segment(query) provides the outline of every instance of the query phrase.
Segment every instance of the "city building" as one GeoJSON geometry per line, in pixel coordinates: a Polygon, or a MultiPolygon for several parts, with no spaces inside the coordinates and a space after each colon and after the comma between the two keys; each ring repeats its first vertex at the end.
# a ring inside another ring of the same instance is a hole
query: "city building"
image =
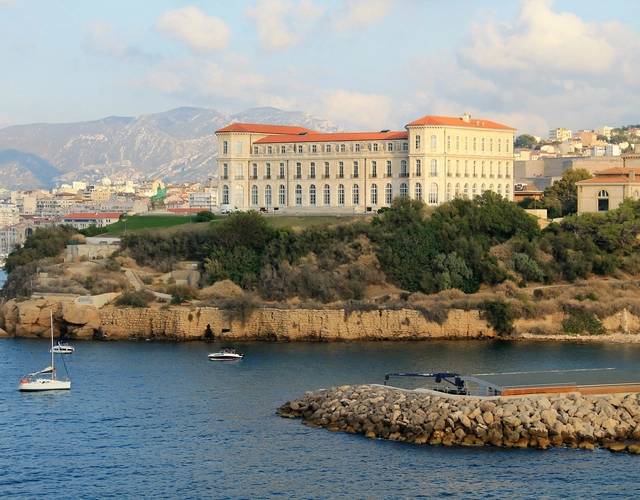
{"type": "Polygon", "coordinates": [[[118,222],[121,215],[121,213],[116,212],[114,213],[75,213],[67,215],[62,218],[62,223],[71,225],[77,229],[84,229],[94,225],[97,227],[103,227],[118,222]]]}
{"type": "Polygon", "coordinates": [[[604,212],[618,208],[625,198],[631,198],[638,200],[640,192],[640,166],[635,168],[627,167],[617,167],[597,172],[594,178],[584,180],[576,183],[578,191],[578,213],[593,212],[604,212]]]}
{"type": "Polygon", "coordinates": [[[558,141],[562,142],[568,139],[571,139],[572,135],[572,131],[561,127],[556,128],[549,131],[549,139],[553,141],[558,141]]]}
{"type": "Polygon", "coordinates": [[[599,126],[594,129],[594,132],[598,135],[602,135],[606,137],[608,139],[610,139],[612,130],[614,129],[614,127],[606,126],[599,126]]]}
{"type": "Polygon", "coordinates": [[[218,169],[218,200],[220,204],[232,204],[241,209],[303,213],[367,213],[389,206],[396,196],[408,196],[425,201],[428,205],[438,205],[457,196],[472,197],[489,190],[513,200],[513,150],[514,128],[466,114],[462,117],[425,116],[406,125],[404,131],[391,131],[325,134],[298,127],[236,123],[216,131],[219,142],[218,169]]]}

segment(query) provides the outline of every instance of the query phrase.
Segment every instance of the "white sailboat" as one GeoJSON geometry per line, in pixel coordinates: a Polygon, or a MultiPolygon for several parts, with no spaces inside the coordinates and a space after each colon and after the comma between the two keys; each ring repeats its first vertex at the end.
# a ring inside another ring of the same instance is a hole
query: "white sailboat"
{"type": "Polygon", "coordinates": [[[67,380],[59,380],[56,376],[56,371],[54,365],[54,359],[55,353],[53,349],[54,334],[53,327],[52,310],[50,310],[51,336],[51,365],[43,370],[31,373],[20,380],[19,391],[28,392],[59,390],[69,390],[71,386],[71,382],[67,376],[67,380]],[[44,374],[50,374],[52,377],[37,377],[44,374]]]}

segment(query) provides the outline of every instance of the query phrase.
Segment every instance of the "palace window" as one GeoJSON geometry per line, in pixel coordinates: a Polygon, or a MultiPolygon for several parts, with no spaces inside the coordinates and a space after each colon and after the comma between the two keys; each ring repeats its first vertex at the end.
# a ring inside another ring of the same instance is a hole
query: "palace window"
{"type": "Polygon", "coordinates": [[[456,150],[459,150],[460,148],[460,137],[458,136],[456,136],[456,150]]]}
{"type": "Polygon", "coordinates": [[[266,176],[265,174],[266,179],[271,179],[271,167],[270,163],[266,163],[266,176]]]}
{"type": "Polygon", "coordinates": [[[316,167],[315,162],[311,162],[310,167],[310,178],[313,179],[316,177],[316,167]]]}
{"type": "Polygon", "coordinates": [[[257,165],[255,162],[252,166],[252,175],[253,179],[257,179],[258,174],[258,170],[257,165]]]}
{"type": "Polygon", "coordinates": [[[285,187],[284,185],[280,185],[279,190],[279,202],[280,206],[284,206],[286,203],[286,194],[285,187]]]}
{"type": "Polygon", "coordinates": [[[393,150],[393,143],[388,143],[387,148],[388,151],[392,152],[393,150]]]}
{"type": "Polygon", "coordinates": [[[451,183],[447,183],[446,190],[446,201],[450,201],[451,199],[451,183]]]}
{"type": "Polygon", "coordinates": [[[222,201],[223,204],[229,204],[229,189],[227,185],[223,186],[222,201]]]}
{"type": "Polygon", "coordinates": [[[345,144],[341,144],[340,147],[340,152],[342,153],[346,152],[346,148],[345,144]]]}
{"type": "Polygon", "coordinates": [[[420,135],[416,135],[415,138],[415,147],[416,149],[420,149],[421,145],[421,139],[420,135]]]}
{"type": "Polygon", "coordinates": [[[267,149],[267,153],[269,154],[273,154],[273,150],[272,146],[268,146],[267,149]]]}
{"type": "Polygon", "coordinates": [[[330,205],[330,187],[327,183],[324,187],[324,205],[330,205]]]}
{"type": "Polygon", "coordinates": [[[430,176],[437,176],[437,160],[433,159],[431,160],[430,161],[430,176]]]}
{"type": "Polygon", "coordinates": [[[242,141],[237,141],[236,144],[236,153],[238,154],[242,154],[242,141]]]}
{"type": "Polygon", "coordinates": [[[415,191],[415,199],[421,201],[422,199],[422,186],[420,183],[416,183],[414,191],[415,191]]]}
{"type": "Polygon", "coordinates": [[[345,191],[343,183],[338,186],[338,204],[342,206],[345,204],[345,191]]]}
{"type": "Polygon", "coordinates": [[[392,175],[392,165],[391,161],[387,161],[387,170],[386,175],[387,177],[391,177],[392,175]]]}
{"type": "Polygon", "coordinates": [[[339,162],[339,170],[338,177],[340,178],[344,178],[344,162],[339,162]]]}
{"type": "Polygon", "coordinates": [[[377,205],[378,203],[378,189],[376,184],[373,184],[371,187],[371,202],[373,205],[377,205]]]}
{"type": "Polygon", "coordinates": [[[360,152],[361,148],[361,145],[359,144],[355,144],[355,152],[360,152]]]}
{"type": "Polygon", "coordinates": [[[477,195],[477,184],[474,183],[472,186],[472,198],[475,198],[477,195]]]}
{"type": "Polygon", "coordinates": [[[327,146],[326,144],[326,152],[329,153],[332,151],[332,147],[329,143],[327,146]]]}
{"type": "Polygon", "coordinates": [[[502,144],[502,140],[499,138],[497,141],[497,148],[498,152],[501,152],[502,144]]]}
{"type": "Polygon", "coordinates": [[[298,153],[303,153],[303,147],[302,145],[298,145],[298,153]]]}
{"type": "Polygon", "coordinates": [[[385,200],[386,204],[390,204],[392,203],[393,195],[393,189],[391,184],[387,184],[386,186],[385,195],[385,200]]]}
{"type": "Polygon", "coordinates": [[[251,202],[253,206],[258,205],[258,190],[257,186],[253,185],[251,189],[251,202]]]}
{"type": "Polygon", "coordinates": [[[309,204],[315,206],[316,204],[316,189],[315,185],[312,184],[309,189],[309,204]]]}
{"type": "Polygon", "coordinates": [[[477,151],[477,138],[475,137],[473,137],[473,151],[477,151]]]}
{"type": "Polygon", "coordinates": [[[223,179],[228,179],[229,175],[229,169],[228,164],[224,163],[223,166],[223,179]]]}
{"type": "Polygon", "coordinates": [[[280,163],[280,169],[279,177],[280,179],[284,179],[285,177],[285,165],[284,163],[280,163]]]}
{"type": "Polygon", "coordinates": [[[431,204],[438,204],[438,187],[436,183],[430,183],[428,203],[431,204]]]}
{"type": "Polygon", "coordinates": [[[421,176],[421,160],[417,159],[419,160],[416,160],[416,176],[421,176]]]}
{"type": "Polygon", "coordinates": [[[223,141],[223,154],[228,154],[228,141],[223,141]]]}
{"type": "Polygon", "coordinates": [[[287,146],[283,145],[281,147],[281,154],[285,154],[286,152],[286,147],[287,146]]]}
{"type": "Polygon", "coordinates": [[[408,143],[404,142],[402,145],[402,151],[408,151],[408,143]]]}
{"type": "Polygon", "coordinates": [[[272,190],[271,186],[266,186],[265,189],[265,202],[267,206],[272,205],[272,190]]]}
{"type": "Polygon", "coordinates": [[[353,185],[352,191],[353,205],[359,205],[359,187],[356,183],[355,185],[353,185]]]}
{"type": "Polygon", "coordinates": [[[402,183],[400,186],[400,196],[403,197],[407,197],[408,193],[408,187],[406,183],[402,183]]]}
{"type": "Polygon", "coordinates": [[[481,138],[481,151],[484,152],[485,150],[485,138],[481,138]]]}
{"type": "Polygon", "coordinates": [[[324,167],[324,176],[325,178],[329,178],[330,176],[330,171],[329,162],[325,162],[324,167]]]}
{"type": "Polygon", "coordinates": [[[447,150],[450,150],[451,148],[451,138],[448,134],[447,139],[446,146],[447,150]]]}
{"type": "Polygon", "coordinates": [[[353,166],[353,178],[358,178],[359,176],[359,165],[357,161],[354,161],[353,166]]]}
{"type": "Polygon", "coordinates": [[[312,153],[317,153],[317,145],[313,144],[315,145],[312,145],[312,153]]]}
{"type": "Polygon", "coordinates": [[[401,171],[400,173],[401,177],[407,177],[407,164],[406,160],[401,160],[401,171]]]}
{"type": "Polygon", "coordinates": [[[256,146],[254,146],[253,150],[256,155],[258,154],[258,147],[256,146]]]}
{"type": "Polygon", "coordinates": [[[465,199],[468,199],[468,194],[469,189],[468,184],[465,183],[464,186],[463,194],[465,199]]]}
{"type": "Polygon", "coordinates": [[[377,177],[377,163],[376,161],[372,161],[372,172],[371,176],[374,178],[377,177]]]}
{"type": "Polygon", "coordinates": [[[492,152],[493,152],[493,138],[490,138],[489,141],[489,151],[492,152]]]}
{"type": "Polygon", "coordinates": [[[297,207],[302,205],[302,186],[298,184],[295,189],[295,197],[297,207]]]}
{"type": "Polygon", "coordinates": [[[299,163],[296,163],[296,178],[300,179],[302,177],[301,172],[301,163],[297,162],[299,163]]]}
{"type": "Polygon", "coordinates": [[[505,184],[505,198],[509,198],[510,191],[510,187],[509,184],[505,184]]]}
{"type": "Polygon", "coordinates": [[[373,151],[376,152],[378,151],[378,143],[374,143],[373,146],[373,151]]]}
{"type": "Polygon", "coordinates": [[[436,149],[437,147],[437,136],[434,134],[430,136],[430,145],[431,149],[436,149]]]}

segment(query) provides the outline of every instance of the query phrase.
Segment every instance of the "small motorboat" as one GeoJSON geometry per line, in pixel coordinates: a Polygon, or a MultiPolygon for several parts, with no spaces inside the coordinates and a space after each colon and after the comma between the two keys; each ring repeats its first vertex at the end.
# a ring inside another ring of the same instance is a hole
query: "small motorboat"
{"type": "Polygon", "coordinates": [[[224,347],[218,352],[209,354],[208,356],[209,360],[214,361],[235,361],[243,359],[244,354],[235,353],[237,352],[234,348],[224,347]]]}
{"type": "Polygon", "coordinates": [[[51,348],[50,352],[60,354],[69,354],[73,353],[75,349],[71,346],[65,341],[59,341],[51,348]]]}

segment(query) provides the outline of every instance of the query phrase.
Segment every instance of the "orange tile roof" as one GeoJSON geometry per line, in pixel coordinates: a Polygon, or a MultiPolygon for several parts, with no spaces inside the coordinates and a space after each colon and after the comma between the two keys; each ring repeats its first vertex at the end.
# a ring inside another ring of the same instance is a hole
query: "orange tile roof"
{"type": "Polygon", "coordinates": [[[64,216],[63,219],[92,219],[119,218],[122,214],[118,212],[106,213],[90,213],[74,213],[64,216]]]}
{"type": "Polygon", "coordinates": [[[624,167],[614,167],[597,172],[593,175],[597,176],[618,175],[618,176],[628,174],[633,171],[636,175],[640,175],[640,168],[624,167]]]}
{"type": "Polygon", "coordinates": [[[491,121],[472,118],[471,117],[469,122],[464,121],[462,118],[454,117],[432,116],[428,115],[407,124],[407,126],[429,125],[444,126],[448,126],[467,127],[485,129],[517,130],[514,128],[491,121]]]}
{"type": "Polygon", "coordinates": [[[304,142],[323,142],[376,141],[382,142],[388,140],[404,140],[408,139],[408,132],[404,131],[396,131],[392,132],[367,132],[322,134],[318,133],[311,133],[303,135],[269,136],[254,142],[254,144],[283,143],[288,143],[293,142],[297,143],[304,142]]]}
{"type": "Polygon", "coordinates": [[[604,177],[596,177],[576,182],[576,185],[581,184],[598,184],[621,183],[640,183],[640,177],[635,179],[631,179],[627,176],[608,176],[604,177]]]}
{"type": "Polygon", "coordinates": [[[294,126],[269,125],[259,124],[235,123],[216,131],[216,134],[222,132],[235,132],[258,133],[273,135],[278,134],[296,134],[303,132],[317,134],[317,132],[306,128],[294,126]]]}

